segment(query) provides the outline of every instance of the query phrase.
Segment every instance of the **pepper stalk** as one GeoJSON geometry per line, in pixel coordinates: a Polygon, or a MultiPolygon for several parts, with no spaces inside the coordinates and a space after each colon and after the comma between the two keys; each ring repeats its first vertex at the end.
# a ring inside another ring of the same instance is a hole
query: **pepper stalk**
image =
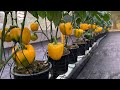
{"type": "Polygon", "coordinates": [[[54,38],[54,44],[57,44],[57,40],[56,37],[52,37],[54,38]]]}

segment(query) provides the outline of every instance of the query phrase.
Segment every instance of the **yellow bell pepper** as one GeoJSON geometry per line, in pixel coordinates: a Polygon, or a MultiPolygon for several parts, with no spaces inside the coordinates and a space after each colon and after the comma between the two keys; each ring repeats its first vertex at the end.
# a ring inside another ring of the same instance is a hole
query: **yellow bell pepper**
{"type": "Polygon", "coordinates": [[[74,30],[74,36],[77,38],[81,37],[83,35],[84,31],[81,29],[78,29],[74,30]]]}
{"type": "Polygon", "coordinates": [[[50,43],[48,45],[48,56],[54,60],[60,60],[63,55],[64,49],[64,45],[62,43],[58,42],[54,41],[56,42],[50,43]]]}
{"type": "MultiPolygon", "coordinates": [[[[25,45],[25,48],[27,49],[20,50],[15,53],[17,54],[14,54],[13,59],[15,62],[17,66],[23,66],[27,67],[30,63],[31,65],[34,60],[36,55],[34,47],[31,45],[25,45]]],[[[17,46],[16,46],[12,48],[12,53],[14,53],[14,49],[15,50],[19,47],[17,46]]]]}
{"type": "Polygon", "coordinates": [[[62,34],[64,35],[68,35],[68,36],[72,34],[72,26],[71,22],[66,22],[68,23],[60,23],[59,27],[62,34]]]}
{"type": "Polygon", "coordinates": [[[88,30],[89,29],[89,25],[86,23],[81,23],[80,25],[80,29],[84,30],[88,30]]]}

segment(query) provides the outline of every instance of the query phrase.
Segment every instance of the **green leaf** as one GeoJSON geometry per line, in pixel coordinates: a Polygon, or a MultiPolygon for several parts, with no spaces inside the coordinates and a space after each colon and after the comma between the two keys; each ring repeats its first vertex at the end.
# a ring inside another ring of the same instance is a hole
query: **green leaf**
{"type": "Polygon", "coordinates": [[[52,21],[54,17],[54,13],[57,11],[47,11],[47,17],[49,21],[52,21]]]}
{"type": "Polygon", "coordinates": [[[87,14],[86,11],[79,11],[79,14],[82,20],[83,23],[86,19],[87,14]]]}
{"type": "Polygon", "coordinates": [[[55,27],[58,26],[61,20],[62,16],[62,11],[47,11],[47,17],[49,21],[53,21],[53,22],[55,25],[55,27]]]}
{"type": "Polygon", "coordinates": [[[103,18],[105,21],[109,21],[110,17],[109,14],[105,14],[103,17],[103,18]]]}
{"type": "Polygon", "coordinates": [[[68,15],[65,15],[63,18],[64,21],[67,22],[72,22],[72,18],[73,20],[72,16],[68,15]]]}
{"type": "Polygon", "coordinates": [[[96,14],[98,14],[98,11],[90,11],[91,15],[94,16],[96,14]]]}
{"type": "Polygon", "coordinates": [[[82,23],[83,22],[85,21],[87,16],[87,12],[85,11],[74,11],[75,17],[76,18],[80,18],[82,23]]]}
{"type": "Polygon", "coordinates": [[[98,15],[100,14],[95,14],[96,19],[99,21],[101,21],[102,20],[100,16],[98,15]]]}
{"type": "Polygon", "coordinates": [[[44,11],[37,11],[38,14],[43,20],[46,16],[46,12],[44,11]]]}
{"type": "Polygon", "coordinates": [[[99,11],[98,14],[99,14],[101,18],[103,18],[104,21],[109,21],[110,20],[110,16],[111,14],[109,12],[105,11],[99,11]]]}
{"type": "Polygon", "coordinates": [[[81,21],[81,19],[79,18],[76,19],[77,26],[79,26],[81,21]]]}
{"type": "Polygon", "coordinates": [[[92,33],[88,32],[86,32],[84,36],[85,36],[85,38],[90,40],[92,37],[92,33]]]}
{"type": "Polygon", "coordinates": [[[38,19],[38,15],[37,11],[27,11],[34,16],[34,17],[38,19]]]}
{"type": "Polygon", "coordinates": [[[79,11],[74,11],[75,18],[80,18],[80,16],[79,11]]]}
{"type": "Polygon", "coordinates": [[[58,12],[54,12],[53,22],[56,28],[57,25],[58,26],[61,21],[62,16],[62,12],[60,11],[56,11],[58,12]]]}

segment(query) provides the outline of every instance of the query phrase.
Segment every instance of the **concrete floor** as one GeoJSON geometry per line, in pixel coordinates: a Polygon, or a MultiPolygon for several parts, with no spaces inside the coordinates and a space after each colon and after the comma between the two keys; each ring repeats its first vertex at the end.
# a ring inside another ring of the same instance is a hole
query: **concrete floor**
{"type": "Polygon", "coordinates": [[[120,32],[110,32],[101,42],[91,58],[81,72],[76,79],[120,79],[120,32]]]}

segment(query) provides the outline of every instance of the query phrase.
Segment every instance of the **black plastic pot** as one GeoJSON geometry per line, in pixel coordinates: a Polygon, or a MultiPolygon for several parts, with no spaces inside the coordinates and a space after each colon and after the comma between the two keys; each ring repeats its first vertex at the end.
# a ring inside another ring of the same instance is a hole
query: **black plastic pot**
{"type": "Polygon", "coordinates": [[[21,74],[15,73],[12,69],[12,72],[11,72],[15,80],[16,79],[49,79],[49,73],[52,66],[52,65],[49,61],[49,68],[45,70],[38,73],[30,74],[21,74]]]}
{"type": "Polygon", "coordinates": [[[97,41],[100,37],[100,34],[97,35],[97,41]]]}
{"type": "Polygon", "coordinates": [[[89,50],[90,44],[90,40],[87,40],[86,43],[86,47],[85,45],[86,50],[89,50]]]}
{"type": "Polygon", "coordinates": [[[69,62],[68,60],[69,64],[71,64],[78,62],[77,61],[78,52],[77,54],[79,46],[77,44],[77,47],[68,49],[70,50],[69,58],[69,62]]]}
{"type": "Polygon", "coordinates": [[[94,42],[94,39],[91,39],[90,42],[90,46],[91,48],[94,42]]]}
{"type": "Polygon", "coordinates": [[[106,33],[102,33],[102,38],[105,34],[106,33]]]}
{"type": "Polygon", "coordinates": [[[106,32],[102,33],[103,34],[103,36],[106,35],[106,32]]]}
{"type": "Polygon", "coordinates": [[[95,43],[99,38],[99,36],[97,34],[95,37],[95,43]]]}
{"type": "Polygon", "coordinates": [[[107,35],[108,31],[106,31],[105,30],[104,35],[107,35]]]}
{"type": "Polygon", "coordinates": [[[84,55],[85,55],[85,42],[83,43],[76,42],[76,43],[79,47],[77,51],[77,56],[84,55]]]}
{"type": "Polygon", "coordinates": [[[56,77],[67,72],[68,70],[68,59],[70,52],[70,50],[68,53],[63,56],[62,56],[60,60],[53,60],[52,58],[48,57],[49,62],[51,62],[52,66],[51,72],[52,76],[52,79],[58,78],[56,77]]]}
{"type": "Polygon", "coordinates": [[[104,35],[104,33],[100,33],[100,37],[99,38],[103,37],[104,35]]]}
{"type": "Polygon", "coordinates": [[[100,33],[99,36],[99,38],[103,37],[104,34],[100,33]]]}

